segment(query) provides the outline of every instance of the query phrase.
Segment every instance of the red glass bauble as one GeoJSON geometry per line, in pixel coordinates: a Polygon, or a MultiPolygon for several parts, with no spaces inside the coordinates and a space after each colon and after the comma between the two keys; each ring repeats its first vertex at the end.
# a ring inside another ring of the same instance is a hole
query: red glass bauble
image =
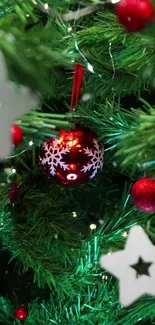
{"type": "Polygon", "coordinates": [[[15,183],[12,183],[11,186],[11,190],[8,196],[8,199],[12,202],[14,202],[18,195],[19,189],[19,185],[15,183]]]}
{"type": "Polygon", "coordinates": [[[19,320],[25,320],[27,318],[28,314],[28,312],[26,308],[21,306],[22,307],[18,307],[15,311],[15,318],[17,318],[19,320]]]}
{"type": "Polygon", "coordinates": [[[17,125],[12,125],[11,128],[11,134],[12,144],[14,144],[16,146],[20,145],[21,141],[22,143],[23,137],[23,132],[21,128],[17,125]]]}
{"type": "Polygon", "coordinates": [[[52,138],[46,142],[41,146],[40,151],[40,160],[41,164],[49,177],[53,177],[57,178],[60,182],[66,185],[73,184],[84,183],[93,178],[94,178],[97,173],[103,166],[103,159],[104,149],[102,144],[99,144],[94,133],[91,132],[89,128],[85,128],[77,125],[76,129],[69,131],[61,130],[60,134],[58,139],[52,138]]]}
{"type": "Polygon", "coordinates": [[[152,177],[148,178],[144,177],[135,182],[132,188],[131,193],[131,197],[134,204],[138,209],[143,211],[146,212],[155,212],[155,181],[152,177]]]}
{"type": "Polygon", "coordinates": [[[115,10],[115,12],[118,18],[120,23],[130,32],[137,32],[143,30],[145,26],[152,22],[152,21],[154,17],[154,11],[155,13],[152,3],[148,0],[119,0],[121,1],[117,3],[115,10]]]}

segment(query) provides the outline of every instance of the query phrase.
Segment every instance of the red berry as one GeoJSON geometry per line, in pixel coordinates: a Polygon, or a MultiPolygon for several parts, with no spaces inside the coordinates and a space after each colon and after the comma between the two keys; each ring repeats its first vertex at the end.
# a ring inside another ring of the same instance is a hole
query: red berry
{"type": "Polygon", "coordinates": [[[12,125],[11,127],[11,131],[12,145],[13,143],[16,147],[17,146],[22,142],[23,136],[23,132],[21,128],[17,125],[12,125]]]}
{"type": "Polygon", "coordinates": [[[143,30],[145,26],[152,22],[155,13],[154,8],[150,0],[120,0],[116,6],[115,11],[120,23],[130,32],[137,32],[143,30]]]}
{"type": "Polygon", "coordinates": [[[24,307],[18,307],[15,311],[15,318],[17,318],[19,320],[25,320],[27,318],[28,314],[28,312],[26,308],[24,307]]]}
{"type": "Polygon", "coordinates": [[[153,178],[149,177],[150,178],[143,177],[134,183],[134,184],[131,191],[131,197],[134,204],[139,210],[146,212],[155,212],[155,181],[153,178]]]}

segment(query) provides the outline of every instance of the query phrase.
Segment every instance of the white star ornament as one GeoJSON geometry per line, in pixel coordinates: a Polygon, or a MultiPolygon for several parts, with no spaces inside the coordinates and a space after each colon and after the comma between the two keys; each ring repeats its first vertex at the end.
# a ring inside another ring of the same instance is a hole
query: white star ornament
{"type": "Polygon", "coordinates": [[[26,113],[31,109],[37,107],[39,104],[39,98],[34,94],[30,90],[30,89],[24,86],[17,86],[12,82],[8,78],[7,69],[4,57],[2,52],[0,52],[0,159],[5,159],[6,156],[9,156],[11,150],[11,146],[10,127],[13,123],[15,119],[26,113]]]}
{"type": "Polygon", "coordinates": [[[133,226],[130,230],[126,244],[124,249],[117,252],[111,253],[111,255],[105,255],[100,258],[100,265],[108,271],[113,275],[119,279],[119,297],[120,303],[126,307],[130,305],[144,294],[155,295],[155,246],[153,245],[141,226],[133,226]],[[148,265],[148,271],[140,275],[137,273],[135,265],[138,265],[138,260],[145,261],[144,265],[148,265]]]}

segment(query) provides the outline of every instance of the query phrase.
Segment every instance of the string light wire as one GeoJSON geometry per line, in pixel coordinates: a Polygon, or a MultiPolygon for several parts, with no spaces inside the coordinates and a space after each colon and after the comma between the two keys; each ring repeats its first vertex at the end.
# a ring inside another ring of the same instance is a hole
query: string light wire
{"type": "MultiPolygon", "coordinates": [[[[78,44],[76,37],[76,32],[73,34],[74,40],[74,46],[76,50],[80,55],[82,57],[86,64],[87,70],[91,72],[91,73],[96,75],[101,79],[104,81],[102,77],[102,74],[96,73],[92,64],[88,61],[86,57],[79,47],[78,44]]],[[[109,44],[109,54],[111,59],[113,70],[114,71],[112,79],[114,78],[115,74],[115,67],[113,58],[111,48],[111,41],[109,44]]],[[[74,27],[74,31],[76,31],[76,26],[77,17],[79,13],[81,5],[81,2],[80,2],[77,10],[76,15],[74,19],[73,25],[74,27]]],[[[72,29],[71,27],[67,29],[69,33],[72,29]]]]}

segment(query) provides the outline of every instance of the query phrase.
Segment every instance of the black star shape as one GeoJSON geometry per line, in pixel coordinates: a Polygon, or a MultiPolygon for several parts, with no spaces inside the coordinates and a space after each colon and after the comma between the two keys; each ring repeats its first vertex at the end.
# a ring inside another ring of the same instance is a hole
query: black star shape
{"type": "Polygon", "coordinates": [[[140,276],[141,275],[145,275],[150,276],[149,270],[148,270],[149,268],[152,264],[152,262],[146,262],[142,259],[144,258],[139,257],[139,259],[137,263],[129,266],[131,266],[131,267],[137,271],[136,277],[140,276]]]}

